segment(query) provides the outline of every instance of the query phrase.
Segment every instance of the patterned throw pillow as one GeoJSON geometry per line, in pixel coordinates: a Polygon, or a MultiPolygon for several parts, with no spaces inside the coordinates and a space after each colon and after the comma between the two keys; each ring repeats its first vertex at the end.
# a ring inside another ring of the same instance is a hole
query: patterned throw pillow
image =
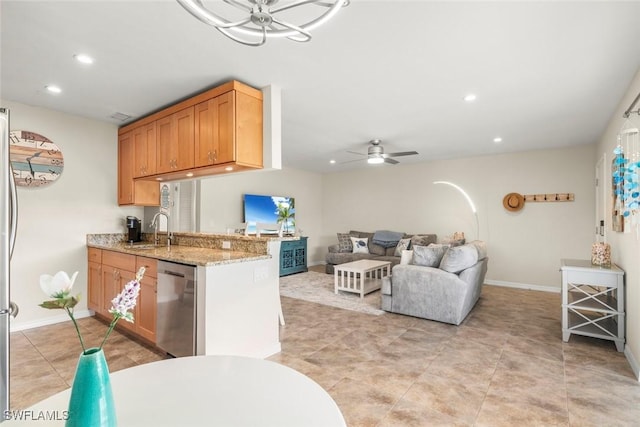
{"type": "Polygon", "coordinates": [[[368,238],[350,237],[353,248],[353,253],[364,253],[368,254],[369,253],[368,244],[368,238]]]}
{"type": "Polygon", "coordinates": [[[430,244],[429,246],[413,246],[413,257],[412,264],[416,265],[436,268],[440,266],[441,260],[447,251],[448,247],[447,245],[430,244]]]}
{"type": "Polygon", "coordinates": [[[351,253],[353,252],[353,248],[352,243],[350,238],[350,234],[346,233],[337,233],[338,245],[338,252],[343,253],[351,253]]]}
{"type": "Polygon", "coordinates": [[[394,256],[401,256],[403,250],[408,250],[410,245],[411,239],[409,238],[405,238],[407,239],[401,239],[398,243],[395,249],[394,256]]]}

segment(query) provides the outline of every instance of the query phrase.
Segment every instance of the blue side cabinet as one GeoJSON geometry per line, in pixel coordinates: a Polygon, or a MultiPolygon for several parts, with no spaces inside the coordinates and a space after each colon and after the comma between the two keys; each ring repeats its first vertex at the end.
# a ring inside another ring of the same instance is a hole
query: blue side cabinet
{"type": "Polygon", "coordinates": [[[280,276],[284,276],[296,273],[304,272],[308,271],[307,266],[307,237],[300,237],[299,240],[282,241],[280,251],[280,276]]]}

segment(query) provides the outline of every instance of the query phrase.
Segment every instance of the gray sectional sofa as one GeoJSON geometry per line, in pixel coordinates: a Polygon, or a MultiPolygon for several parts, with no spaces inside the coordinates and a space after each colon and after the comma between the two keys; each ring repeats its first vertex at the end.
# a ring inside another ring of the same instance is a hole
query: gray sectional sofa
{"type": "MultiPolygon", "coordinates": [[[[396,254],[396,246],[386,248],[373,242],[374,232],[364,232],[351,230],[348,234],[349,236],[368,239],[368,253],[353,253],[352,248],[338,243],[328,247],[328,252],[326,256],[326,265],[325,270],[327,274],[333,274],[335,265],[363,259],[370,259],[391,262],[392,267],[400,262],[400,254],[396,254]]],[[[421,245],[426,246],[437,241],[437,236],[434,234],[404,234],[403,239],[411,238],[411,245],[421,245]]],[[[342,236],[346,236],[348,233],[338,233],[339,241],[342,236]]]]}
{"type": "Polygon", "coordinates": [[[393,267],[391,276],[383,278],[381,293],[381,308],[385,311],[402,314],[458,325],[463,321],[479,299],[487,268],[488,260],[485,242],[475,240],[464,245],[448,248],[442,248],[443,245],[434,245],[424,248],[414,248],[413,255],[406,250],[403,259],[412,260],[407,264],[400,264],[393,267]]]}

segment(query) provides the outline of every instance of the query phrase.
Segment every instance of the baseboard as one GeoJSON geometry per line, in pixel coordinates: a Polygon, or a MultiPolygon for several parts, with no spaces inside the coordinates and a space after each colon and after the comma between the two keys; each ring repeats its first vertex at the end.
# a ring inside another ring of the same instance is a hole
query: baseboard
{"type": "MultiPolygon", "coordinates": [[[[61,314],[29,322],[13,324],[14,320],[12,318],[10,328],[10,332],[15,332],[59,323],[65,322],[70,320],[69,316],[62,310],[59,310],[61,314]]],[[[84,310],[74,311],[74,317],[77,319],[93,316],[93,312],[87,309],[84,310]]]]}
{"type": "Polygon", "coordinates": [[[557,293],[561,293],[561,288],[557,287],[539,285],[527,284],[523,283],[502,281],[494,280],[485,280],[484,284],[506,287],[522,289],[539,291],[557,293]]]}
{"type": "Polygon", "coordinates": [[[634,373],[636,380],[640,382],[640,366],[635,358],[628,345],[626,345],[625,348],[624,353],[634,373]]]}

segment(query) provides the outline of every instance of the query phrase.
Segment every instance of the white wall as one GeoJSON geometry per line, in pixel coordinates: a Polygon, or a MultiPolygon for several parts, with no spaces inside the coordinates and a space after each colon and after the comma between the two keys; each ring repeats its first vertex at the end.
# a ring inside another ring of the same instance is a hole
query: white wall
{"type": "Polygon", "coordinates": [[[117,126],[106,123],[13,102],[1,101],[3,106],[11,110],[11,129],[33,131],[49,138],[62,149],[65,165],[62,175],[51,185],[41,189],[18,188],[19,215],[17,240],[11,266],[11,297],[20,307],[20,314],[11,324],[12,330],[33,327],[69,318],[62,310],[46,310],[37,305],[47,298],[39,286],[39,276],[44,273],[53,274],[61,269],[69,273],[80,272],[74,287],[74,293],[81,293],[81,300],[76,309],[79,313],[86,312],[87,272],[86,234],[105,232],[124,232],[124,216],[129,215],[142,215],[142,208],[118,208],[117,203],[117,126]]]}
{"type": "Polygon", "coordinates": [[[243,172],[235,175],[227,175],[208,178],[201,181],[201,205],[200,212],[201,232],[225,232],[228,225],[243,222],[243,194],[255,194],[294,197],[296,206],[296,224],[308,238],[308,265],[324,263],[326,252],[326,246],[319,241],[322,231],[322,198],[323,178],[320,174],[287,168],[280,170],[243,172]]]}
{"type": "MultiPolygon", "coordinates": [[[[613,116],[597,147],[597,157],[606,156],[608,166],[606,176],[610,179],[607,183],[606,211],[605,217],[607,232],[607,242],[611,244],[612,260],[625,271],[626,301],[626,346],[625,353],[635,371],[636,376],[640,380],[640,316],[640,242],[635,227],[628,233],[619,233],[611,230],[611,214],[612,203],[611,198],[610,163],[613,157],[613,150],[617,144],[617,133],[627,125],[640,128],[640,117],[636,114],[629,117],[629,121],[623,118],[623,113],[630,105],[635,98],[640,92],[640,70],[639,70],[613,116]]],[[[637,104],[634,109],[640,108],[637,104]]]]}
{"type": "Polygon", "coordinates": [[[335,233],[352,230],[371,231],[383,229],[413,233],[436,233],[439,239],[456,231],[464,231],[467,238],[476,238],[476,227],[472,212],[463,196],[452,187],[432,184],[436,180],[451,181],[462,187],[472,198],[478,209],[480,238],[488,243],[490,261],[487,277],[489,282],[539,289],[559,290],[561,286],[559,271],[561,258],[589,258],[594,228],[594,194],[593,183],[595,158],[593,145],[579,147],[403,165],[373,167],[363,170],[325,175],[324,182],[322,243],[326,245],[337,242],[335,233]],[[513,213],[504,210],[502,198],[511,191],[526,194],[559,193],[575,193],[575,202],[527,203],[521,211],[513,213]]]}

